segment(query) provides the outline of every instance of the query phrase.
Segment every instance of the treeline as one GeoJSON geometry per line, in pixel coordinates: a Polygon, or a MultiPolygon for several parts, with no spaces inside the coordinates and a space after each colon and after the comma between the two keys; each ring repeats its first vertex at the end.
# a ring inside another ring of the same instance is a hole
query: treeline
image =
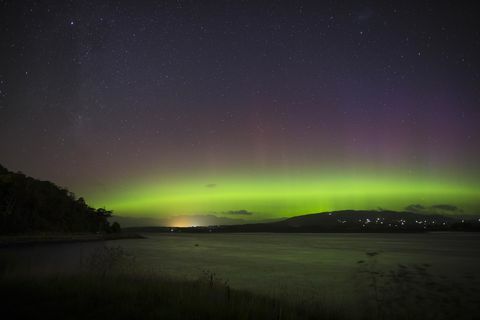
{"type": "Polygon", "coordinates": [[[41,181],[27,176],[20,172],[16,173],[10,171],[0,165],[0,234],[10,234],[44,232],[117,232],[121,230],[118,223],[109,224],[108,219],[112,212],[102,208],[95,209],[87,205],[83,198],[76,198],[73,193],[48,181],[41,181]]]}

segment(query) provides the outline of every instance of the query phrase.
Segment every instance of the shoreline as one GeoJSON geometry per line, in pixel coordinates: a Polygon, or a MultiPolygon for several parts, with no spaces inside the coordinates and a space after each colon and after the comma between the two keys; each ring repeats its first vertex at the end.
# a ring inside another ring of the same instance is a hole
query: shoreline
{"type": "Polygon", "coordinates": [[[8,235],[0,236],[0,248],[20,246],[40,245],[47,244],[59,244],[66,243],[87,242],[104,241],[128,239],[145,239],[145,237],[137,233],[129,232],[113,234],[84,234],[86,233],[78,234],[41,234],[19,235],[8,235]]]}

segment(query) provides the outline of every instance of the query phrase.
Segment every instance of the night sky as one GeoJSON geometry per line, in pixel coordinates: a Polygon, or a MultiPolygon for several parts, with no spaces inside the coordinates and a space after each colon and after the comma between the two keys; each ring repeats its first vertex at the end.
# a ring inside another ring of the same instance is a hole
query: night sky
{"type": "Polygon", "coordinates": [[[162,217],[176,215],[203,214],[250,219],[262,219],[341,209],[402,209],[413,203],[427,207],[440,204],[456,205],[465,215],[480,212],[480,20],[476,8],[454,1],[322,1],[312,2],[214,1],[0,1],[0,163],[12,170],[52,181],[84,197],[92,206],[105,206],[120,215],[162,217]]]}

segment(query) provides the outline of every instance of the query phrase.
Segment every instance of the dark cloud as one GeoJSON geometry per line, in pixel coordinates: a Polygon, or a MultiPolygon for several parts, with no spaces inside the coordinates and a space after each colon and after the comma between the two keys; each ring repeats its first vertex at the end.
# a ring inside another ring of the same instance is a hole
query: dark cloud
{"type": "Polygon", "coordinates": [[[406,212],[407,211],[417,213],[428,213],[445,214],[449,214],[460,213],[464,211],[460,208],[454,205],[448,204],[440,204],[434,205],[427,207],[424,206],[419,204],[412,204],[405,207],[406,212]]]}
{"type": "Polygon", "coordinates": [[[419,204],[412,204],[405,207],[406,212],[407,211],[412,212],[421,212],[425,211],[426,208],[423,206],[419,204]]]}
{"type": "Polygon", "coordinates": [[[209,183],[211,184],[206,184],[205,187],[208,188],[213,188],[217,187],[217,184],[213,183],[209,183]]]}
{"type": "Polygon", "coordinates": [[[461,212],[462,210],[456,206],[447,204],[437,204],[439,205],[434,205],[430,207],[433,209],[445,211],[456,212],[461,212]]]}
{"type": "Polygon", "coordinates": [[[225,212],[226,214],[237,215],[251,215],[254,213],[247,210],[243,209],[240,210],[233,210],[225,212]]]}

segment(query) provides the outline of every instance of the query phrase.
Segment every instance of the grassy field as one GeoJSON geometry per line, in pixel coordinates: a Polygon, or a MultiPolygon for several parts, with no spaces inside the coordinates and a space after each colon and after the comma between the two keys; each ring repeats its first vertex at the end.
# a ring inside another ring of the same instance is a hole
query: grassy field
{"type": "MultiPolygon", "coordinates": [[[[362,285],[356,293],[359,302],[355,307],[326,299],[301,294],[285,296],[266,295],[256,292],[232,288],[228,282],[219,278],[215,273],[206,270],[195,280],[184,280],[141,268],[133,256],[129,255],[120,247],[105,247],[92,253],[77,272],[52,274],[16,273],[17,267],[12,256],[0,261],[0,307],[3,314],[8,314],[14,319],[24,318],[67,319],[271,319],[368,319],[376,320],[391,319],[473,319],[479,312],[478,291],[467,292],[464,287],[445,279],[434,276],[430,271],[431,265],[399,265],[391,270],[384,270],[378,267],[378,259],[383,254],[376,252],[365,252],[362,259],[357,261],[358,275],[362,280],[362,285]]],[[[326,298],[332,288],[324,287],[326,298]]],[[[470,282],[477,283],[473,277],[470,282]]]]}
{"type": "Polygon", "coordinates": [[[11,261],[0,261],[0,307],[3,314],[11,315],[15,319],[28,318],[66,319],[227,319],[341,319],[338,311],[331,308],[326,308],[316,301],[301,300],[288,302],[282,299],[231,288],[228,283],[217,278],[214,273],[206,271],[195,281],[184,281],[142,270],[136,265],[134,257],[127,255],[120,247],[105,247],[91,255],[78,273],[53,275],[15,274],[15,263],[11,261]]]}
{"type": "MultiPolygon", "coordinates": [[[[3,314],[9,314],[13,319],[30,318],[53,319],[263,319],[422,319],[473,319],[477,311],[465,309],[460,296],[452,296],[445,299],[439,290],[450,290],[434,283],[427,284],[430,288],[423,287],[419,291],[404,281],[413,276],[407,270],[395,272],[388,286],[380,283],[383,274],[379,276],[373,271],[365,270],[372,278],[372,291],[364,293],[369,297],[358,310],[344,310],[338,305],[328,305],[318,300],[311,300],[300,297],[294,301],[257,294],[247,291],[231,289],[228,283],[216,280],[213,274],[208,274],[196,281],[183,281],[166,278],[160,276],[119,273],[112,275],[105,275],[98,273],[36,277],[31,276],[3,277],[0,280],[0,306],[3,314]],[[423,296],[418,295],[422,290],[426,291],[423,296]]],[[[420,269],[420,273],[426,270],[420,269]]]]}
{"type": "Polygon", "coordinates": [[[89,275],[39,278],[24,278],[4,279],[0,280],[2,313],[11,315],[15,319],[28,317],[50,319],[60,318],[67,319],[263,319],[341,319],[337,310],[328,310],[317,304],[290,304],[274,298],[257,295],[244,291],[233,290],[227,284],[207,281],[183,282],[159,278],[121,275],[102,277],[89,275]]]}

